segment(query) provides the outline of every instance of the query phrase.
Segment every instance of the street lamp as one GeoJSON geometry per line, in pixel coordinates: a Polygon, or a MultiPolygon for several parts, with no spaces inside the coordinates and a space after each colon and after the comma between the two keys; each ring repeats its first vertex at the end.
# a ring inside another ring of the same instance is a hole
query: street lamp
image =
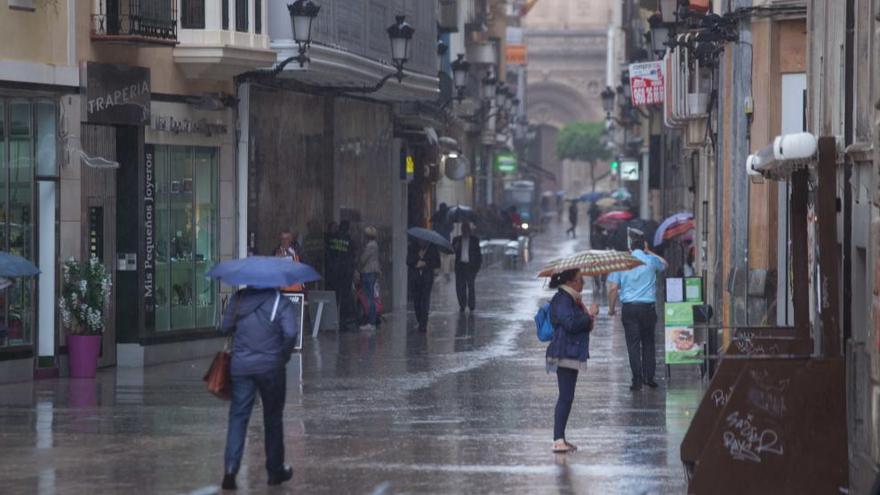
{"type": "Polygon", "coordinates": [[[504,109],[508,95],[507,93],[507,89],[506,85],[502,82],[503,83],[499,83],[495,94],[496,106],[500,109],[504,109]]]}
{"type": "Polygon", "coordinates": [[[298,56],[294,58],[299,64],[301,68],[310,60],[306,53],[311,41],[311,36],[312,24],[317,15],[320,10],[320,6],[316,5],[312,0],[297,0],[293,3],[288,5],[294,41],[298,44],[299,52],[298,56]]]}
{"type": "Polygon", "coordinates": [[[458,54],[456,59],[451,63],[451,67],[453,74],[453,81],[457,94],[457,99],[460,103],[464,98],[464,91],[466,87],[468,74],[469,73],[470,63],[464,60],[464,54],[458,54]]]}
{"type": "Polygon", "coordinates": [[[667,47],[666,43],[670,37],[670,25],[663,22],[662,14],[656,13],[647,19],[650,27],[650,35],[652,50],[658,57],[665,54],[667,47]]]}
{"type": "Polygon", "coordinates": [[[601,91],[601,96],[603,108],[606,113],[609,117],[614,108],[615,92],[610,86],[606,86],[605,90],[601,91]]]}
{"type": "Polygon", "coordinates": [[[403,66],[408,61],[409,55],[409,47],[410,41],[414,35],[415,29],[405,21],[405,16],[398,15],[394,24],[388,27],[387,30],[391,45],[392,60],[397,71],[396,75],[398,82],[402,82],[403,76],[403,66]]]}
{"type": "Polygon", "coordinates": [[[487,74],[481,81],[482,85],[483,97],[487,100],[491,101],[496,98],[497,83],[497,79],[493,76],[491,74],[487,74]]]}

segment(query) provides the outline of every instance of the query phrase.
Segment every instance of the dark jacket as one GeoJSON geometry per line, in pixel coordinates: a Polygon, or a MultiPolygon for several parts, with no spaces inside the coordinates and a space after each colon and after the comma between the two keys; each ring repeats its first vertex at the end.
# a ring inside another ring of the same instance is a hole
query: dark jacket
{"type": "MultiPolygon", "coordinates": [[[[482,261],[480,245],[480,239],[474,235],[470,235],[469,246],[469,262],[467,267],[475,272],[480,269],[482,261]]],[[[456,265],[462,265],[461,261],[462,251],[462,242],[463,236],[459,235],[454,238],[452,242],[455,258],[456,265]]]]}
{"type": "Polygon", "coordinates": [[[223,315],[220,333],[225,335],[234,330],[231,364],[231,374],[237,376],[261,374],[284,367],[295,345],[300,327],[299,316],[290,300],[281,295],[279,299],[274,321],[270,321],[278,292],[274,289],[256,289],[249,288],[238,291],[230,300],[223,315]]]}
{"type": "Polygon", "coordinates": [[[581,306],[577,304],[571,296],[560,288],[551,300],[550,307],[550,316],[554,329],[553,338],[548,346],[546,354],[546,358],[573,359],[584,362],[589,358],[589,335],[592,329],[593,323],[592,319],[581,306]]]}
{"type": "Polygon", "coordinates": [[[438,248],[433,245],[429,245],[423,257],[419,255],[419,246],[413,242],[410,247],[407,257],[407,266],[411,269],[411,274],[415,281],[424,282],[429,282],[433,283],[434,275],[434,270],[440,268],[440,260],[438,248]],[[416,265],[419,260],[425,261],[426,266],[422,268],[416,268],[416,265]]]}

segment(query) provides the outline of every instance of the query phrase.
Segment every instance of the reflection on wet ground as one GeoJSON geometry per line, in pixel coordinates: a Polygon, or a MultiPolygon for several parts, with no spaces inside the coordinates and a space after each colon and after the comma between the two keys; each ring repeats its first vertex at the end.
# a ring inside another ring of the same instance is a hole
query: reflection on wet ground
{"type": "MultiPolygon", "coordinates": [[[[680,368],[658,390],[628,391],[629,374],[621,325],[603,314],[593,335],[589,371],[580,377],[567,437],[581,448],[576,454],[557,456],[550,452],[556,379],[543,371],[544,346],[535,339],[532,317],[540,301],[552,295],[533,275],[540,262],[586,245],[555,232],[535,238],[533,264],[520,272],[491,267],[478,276],[478,308],[474,314],[459,314],[452,283],[439,276],[428,333],[415,331],[413,313],[392,315],[376,332],[324,333],[316,340],[306,339],[305,351],[290,362],[285,427],[287,457],[297,470],[292,485],[270,489],[265,485],[261,414],[252,417],[244,465],[239,476],[239,493],[468,493],[595,494],[683,493],[685,485],[678,454],[680,442],[702,392],[698,369],[680,368]]],[[[216,493],[220,486],[227,406],[204,392],[200,380],[208,359],[142,369],[104,369],[97,380],[46,380],[0,387],[0,492],[30,494],[139,493],[216,493]]]]}

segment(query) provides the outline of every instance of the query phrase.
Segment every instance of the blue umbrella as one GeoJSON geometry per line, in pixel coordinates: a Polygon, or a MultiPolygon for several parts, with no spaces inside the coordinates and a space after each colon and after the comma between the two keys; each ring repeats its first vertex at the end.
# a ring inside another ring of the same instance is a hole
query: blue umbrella
{"type": "Polygon", "coordinates": [[[32,262],[20,256],[5,252],[0,252],[0,277],[12,278],[17,277],[29,277],[38,275],[40,271],[32,262]]]}
{"type": "Polygon", "coordinates": [[[288,258],[280,257],[252,256],[245,258],[224,261],[214,266],[208,271],[207,276],[221,281],[229,285],[235,286],[244,285],[257,288],[273,288],[284,287],[295,284],[302,284],[322,279],[316,270],[310,266],[299,262],[293,262],[288,258]]]}
{"type": "Polygon", "coordinates": [[[608,193],[601,191],[596,191],[594,192],[586,193],[580,196],[580,200],[583,201],[593,203],[603,198],[608,196],[608,193]]]}
{"type": "Polygon", "coordinates": [[[438,233],[434,231],[419,227],[413,227],[407,230],[408,235],[417,239],[426,241],[437,246],[443,251],[447,253],[451,253],[453,252],[451,244],[448,240],[438,233]]]}
{"type": "Polygon", "coordinates": [[[611,193],[611,197],[618,200],[623,201],[627,201],[631,199],[632,195],[626,188],[622,187],[611,193]]]}

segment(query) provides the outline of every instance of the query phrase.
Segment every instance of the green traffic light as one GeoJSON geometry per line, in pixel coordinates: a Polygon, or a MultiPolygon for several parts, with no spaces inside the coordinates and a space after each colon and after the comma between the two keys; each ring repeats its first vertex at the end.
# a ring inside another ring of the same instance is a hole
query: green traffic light
{"type": "Polygon", "coordinates": [[[610,165],[611,169],[617,169],[619,165],[620,164],[616,161],[612,161],[610,165]]]}

